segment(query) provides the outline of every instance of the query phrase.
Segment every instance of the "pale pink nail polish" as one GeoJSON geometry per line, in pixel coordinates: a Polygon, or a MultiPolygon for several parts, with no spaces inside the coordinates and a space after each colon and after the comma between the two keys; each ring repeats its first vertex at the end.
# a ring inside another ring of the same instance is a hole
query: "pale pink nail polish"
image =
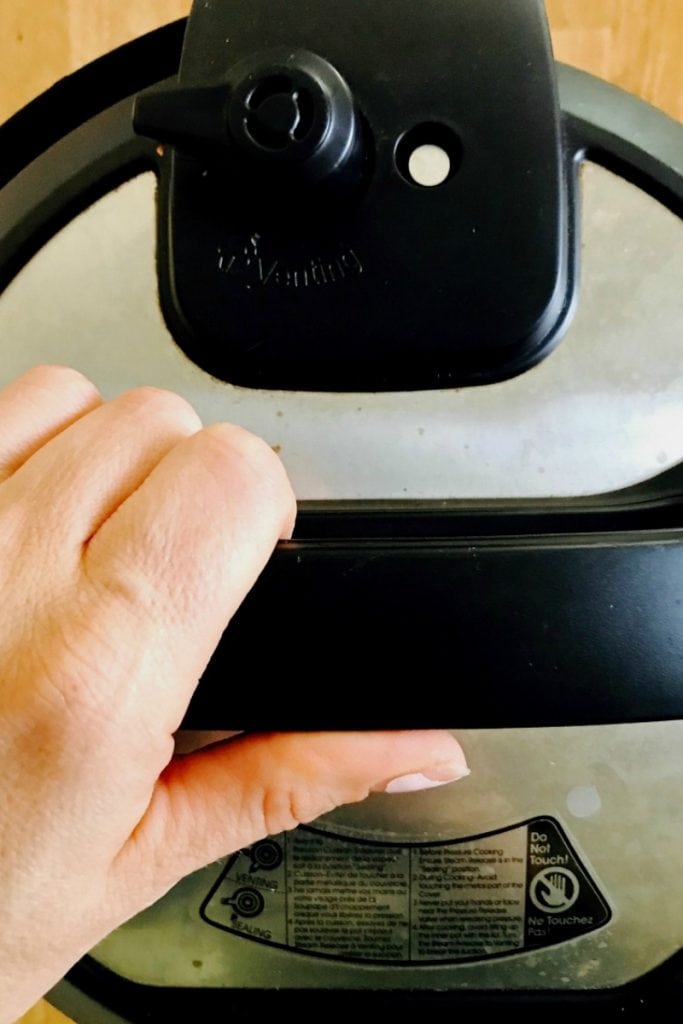
{"type": "Polygon", "coordinates": [[[382,791],[388,794],[410,793],[443,786],[462,779],[470,774],[470,770],[464,767],[454,772],[449,778],[434,779],[422,773],[413,773],[393,779],[386,785],[382,791]]]}

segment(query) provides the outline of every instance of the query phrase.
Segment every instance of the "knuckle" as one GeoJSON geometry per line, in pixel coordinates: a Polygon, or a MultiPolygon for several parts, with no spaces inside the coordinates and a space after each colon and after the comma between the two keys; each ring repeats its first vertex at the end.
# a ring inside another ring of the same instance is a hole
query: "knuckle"
{"type": "Polygon", "coordinates": [[[240,468],[246,477],[250,477],[252,484],[257,484],[260,489],[267,489],[286,502],[294,502],[294,496],[284,467],[280,459],[263,439],[241,427],[229,424],[214,424],[203,431],[207,447],[211,455],[232,469],[240,468]]]}
{"type": "Polygon", "coordinates": [[[122,395],[119,400],[125,408],[129,409],[135,414],[141,414],[150,421],[169,421],[182,426],[192,432],[201,428],[201,422],[196,412],[189,402],[181,396],[174,392],[153,386],[143,386],[130,390],[122,395]]]}
{"type": "Polygon", "coordinates": [[[86,376],[76,369],[66,366],[54,364],[41,364],[34,367],[25,374],[23,379],[33,387],[42,390],[66,392],[83,399],[95,399],[100,397],[98,389],[86,376]]]}
{"type": "Polygon", "coordinates": [[[225,423],[217,423],[206,428],[205,434],[228,452],[243,455],[249,462],[257,462],[261,461],[267,464],[272,460],[276,460],[276,456],[263,439],[251,432],[237,425],[225,423]]]}
{"type": "Polygon", "coordinates": [[[261,802],[261,812],[264,835],[274,835],[291,830],[302,824],[310,822],[334,807],[335,802],[326,800],[320,791],[312,787],[280,788],[273,786],[263,792],[261,802]]]}

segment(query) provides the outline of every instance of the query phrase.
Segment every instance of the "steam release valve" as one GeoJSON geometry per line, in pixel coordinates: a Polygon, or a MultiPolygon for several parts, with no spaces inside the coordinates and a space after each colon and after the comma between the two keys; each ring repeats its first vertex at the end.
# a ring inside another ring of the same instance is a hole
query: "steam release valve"
{"type": "Polygon", "coordinates": [[[135,130],[169,146],[160,182],[158,264],[161,305],[173,336],[191,359],[219,378],[248,387],[295,390],[366,391],[441,388],[489,383],[524,372],[548,354],[567,326],[574,306],[576,244],[573,164],[565,148],[549,35],[542,1],[440,0],[418,6],[411,0],[339,0],[333,11],[324,0],[252,0],[248,5],[204,0],[195,4],[189,20],[178,80],[137,97],[134,115],[135,130]]]}
{"type": "Polygon", "coordinates": [[[260,175],[263,184],[280,191],[285,187],[315,188],[327,183],[335,186],[358,179],[362,160],[361,135],[350,89],[336,70],[323,59],[308,51],[279,48],[241,60],[226,73],[224,81],[214,86],[196,88],[177,86],[143,93],[136,102],[135,128],[192,155],[225,162],[235,174],[241,169],[245,175],[260,175]]]}

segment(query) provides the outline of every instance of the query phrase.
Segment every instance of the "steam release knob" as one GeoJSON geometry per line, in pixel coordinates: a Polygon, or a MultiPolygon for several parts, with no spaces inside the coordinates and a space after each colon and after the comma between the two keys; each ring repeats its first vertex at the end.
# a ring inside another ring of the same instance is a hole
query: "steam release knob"
{"type": "Polygon", "coordinates": [[[159,300],[171,334],[189,358],[216,377],[242,387],[288,390],[377,392],[448,388],[495,383],[531,368],[553,349],[570,321],[575,307],[578,230],[574,149],[567,145],[543,0],[428,0],[338,0],[195,0],[187,25],[177,81],[139,95],[134,120],[138,132],[170,145],[158,163],[159,300]]]}
{"type": "Polygon", "coordinates": [[[265,82],[264,87],[267,92],[265,98],[251,99],[243,123],[250,139],[264,150],[283,150],[308,133],[306,128],[301,129],[302,121],[300,106],[300,95],[298,90],[293,91],[286,82],[283,88],[278,84],[265,82]]]}
{"type": "Polygon", "coordinates": [[[213,86],[187,87],[176,85],[143,93],[137,98],[133,121],[137,131],[191,154],[229,161],[234,171],[239,164],[247,172],[270,173],[278,185],[316,186],[334,178],[336,182],[358,180],[363,157],[361,134],[353,97],[346,82],[332,65],[312,52],[285,47],[255,54],[238,62],[227,72],[223,81],[213,86]]]}

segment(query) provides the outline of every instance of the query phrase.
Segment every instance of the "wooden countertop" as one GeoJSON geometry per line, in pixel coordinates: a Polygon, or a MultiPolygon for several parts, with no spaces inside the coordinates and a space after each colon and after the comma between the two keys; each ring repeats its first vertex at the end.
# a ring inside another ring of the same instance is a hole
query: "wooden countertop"
{"type": "MultiPolygon", "coordinates": [[[[189,0],[148,0],[143,4],[119,0],[0,0],[0,122],[60,77],[109,50],[157,26],[183,16],[190,8],[189,0]]],[[[683,121],[683,2],[679,0],[547,0],[557,58],[580,67],[635,93],[683,121]]]]}
{"type": "MultiPolygon", "coordinates": [[[[189,0],[146,0],[145,4],[113,0],[0,0],[0,123],[55,81],[92,59],[145,32],[187,14],[189,0]]],[[[683,122],[683,0],[547,0],[557,59],[589,71],[636,94],[683,122]]],[[[66,1018],[42,1002],[23,1018],[20,1024],[69,1024],[66,1018]]]]}

